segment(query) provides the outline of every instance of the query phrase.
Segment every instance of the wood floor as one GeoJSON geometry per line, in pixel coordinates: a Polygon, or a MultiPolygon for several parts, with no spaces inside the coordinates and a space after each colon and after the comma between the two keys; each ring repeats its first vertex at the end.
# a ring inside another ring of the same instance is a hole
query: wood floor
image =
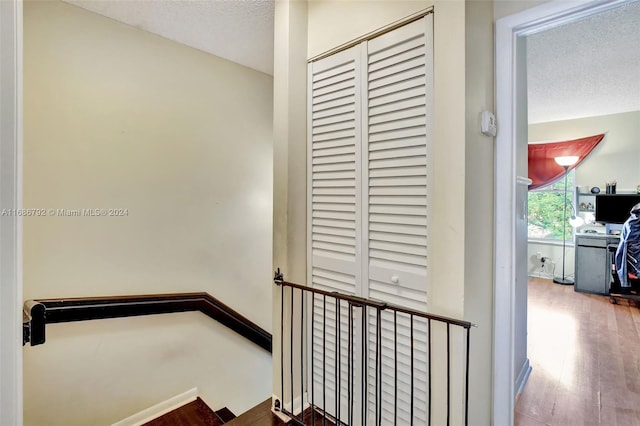
{"type": "Polygon", "coordinates": [[[234,426],[283,426],[287,424],[281,420],[271,412],[271,398],[268,398],[267,400],[239,416],[235,419],[227,423],[227,425],[234,426]]]}
{"type": "Polygon", "coordinates": [[[531,278],[529,282],[528,313],[528,355],[533,369],[526,385],[516,404],[516,426],[564,425],[640,425],[640,308],[633,302],[621,299],[616,306],[610,303],[608,297],[574,292],[573,286],[556,285],[550,280],[531,278]]]}
{"type": "MultiPolygon", "coordinates": [[[[293,422],[286,423],[271,412],[271,397],[260,404],[226,424],[230,426],[282,426],[295,424],[293,422]]],[[[323,420],[322,416],[318,414],[313,415],[311,409],[306,409],[303,420],[305,425],[324,426],[335,426],[332,422],[326,419],[323,420]]]]}

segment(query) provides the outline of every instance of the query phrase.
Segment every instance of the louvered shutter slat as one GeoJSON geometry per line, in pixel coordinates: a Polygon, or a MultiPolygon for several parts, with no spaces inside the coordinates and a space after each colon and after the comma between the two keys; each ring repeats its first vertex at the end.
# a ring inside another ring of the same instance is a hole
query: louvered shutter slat
{"type": "Polygon", "coordinates": [[[373,132],[370,133],[369,138],[370,142],[385,141],[391,141],[399,139],[408,138],[425,135],[425,130],[423,126],[411,126],[403,128],[395,129],[391,132],[383,132],[379,133],[373,132]]]}
{"type": "Polygon", "coordinates": [[[369,119],[369,125],[393,121],[401,118],[414,117],[423,117],[426,113],[424,104],[420,104],[409,108],[405,108],[398,110],[391,110],[377,114],[370,114],[369,119]]]}
{"type": "Polygon", "coordinates": [[[426,81],[424,76],[419,76],[411,78],[402,80],[398,82],[377,88],[373,89],[368,93],[371,99],[382,97],[388,95],[399,93],[412,89],[416,89],[424,88],[426,81]]]}
{"type": "Polygon", "coordinates": [[[396,103],[401,102],[407,101],[416,97],[421,97],[424,93],[424,86],[418,86],[411,88],[407,89],[396,92],[389,93],[389,94],[372,99],[369,100],[369,107],[378,107],[396,103]]]}
{"type": "Polygon", "coordinates": [[[318,157],[338,155],[349,154],[354,153],[354,147],[349,145],[332,147],[314,148],[314,157],[318,157]]]}
{"type": "Polygon", "coordinates": [[[400,61],[405,61],[420,56],[424,56],[424,39],[420,36],[402,44],[400,49],[405,49],[400,51],[396,50],[395,52],[390,50],[386,51],[387,55],[391,55],[391,58],[388,57],[371,62],[372,56],[370,54],[369,72],[371,73],[394,64],[400,61]]]}

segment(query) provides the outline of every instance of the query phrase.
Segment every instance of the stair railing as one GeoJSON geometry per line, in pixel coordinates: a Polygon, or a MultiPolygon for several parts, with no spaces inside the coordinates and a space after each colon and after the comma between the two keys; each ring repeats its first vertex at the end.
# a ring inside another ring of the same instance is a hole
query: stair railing
{"type": "Polygon", "coordinates": [[[250,320],[204,291],[199,293],[189,293],[96,297],[28,300],[24,303],[23,312],[23,345],[28,342],[33,346],[45,343],[46,339],[45,324],[113,318],[195,311],[199,311],[222,324],[268,351],[272,351],[272,335],[250,320]]]}
{"type": "Polygon", "coordinates": [[[279,332],[280,398],[274,401],[274,409],[281,412],[298,425],[379,425],[413,425],[468,424],[469,362],[470,322],[427,313],[378,301],[311,287],[285,281],[278,269],[274,281],[280,288],[280,328],[279,332]]]}

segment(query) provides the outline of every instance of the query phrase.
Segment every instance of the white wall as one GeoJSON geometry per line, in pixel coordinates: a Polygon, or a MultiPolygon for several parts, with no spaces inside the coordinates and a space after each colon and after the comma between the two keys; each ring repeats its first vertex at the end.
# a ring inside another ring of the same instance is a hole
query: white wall
{"type": "MultiPolygon", "coordinates": [[[[548,243],[531,241],[528,243],[527,262],[527,272],[528,276],[549,279],[556,277],[562,278],[562,244],[557,242],[552,244],[548,243]],[[546,261],[544,267],[541,267],[541,262],[537,257],[538,252],[542,256],[550,259],[550,263],[546,261]]],[[[573,278],[575,273],[575,253],[574,246],[572,241],[567,241],[565,252],[565,276],[573,278]]]]}
{"type": "MultiPolygon", "coordinates": [[[[272,77],[116,22],[62,2],[25,2],[25,99],[24,206],[47,209],[115,208],[128,209],[124,217],[28,217],[24,224],[25,298],[206,291],[271,331],[272,193],[272,77]]],[[[246,393],[240,401],[209,372],[220,334],[208,318],[161,331],[157,327],[169,320],[157,316],[143,321],[135,319],[54,327],[46,345],[25,350],[25,423],[38,424],[45,406],[51,419],[64,424],[93,424],[116,420],[185,390],[184,378],[198,379],[186,387],[198,386],[216,404],[220,394],[234,400],[236,412],[247,409],[271,395],[271,373],[261,348],[255,350],[255,365],[265,365],[263,373],[243,382],[246,393]],[[67,405],[73,394],[90,390],[97,405],[120,407],[102,419],[84,417],[67,405]],[[127,373],[146,363],[162,373],[157,384],[127,373]],[[116,404],[111,398],[115,388],[136,394],[132,404],[116,404]],[[54,378],[62,371],[74,374],[77,363],[79,376],[65,378],[76,386],[61,390],[54,378]],[[95,360],[95,376],[81,376],[91,368],[74,357],[77,352],[95,360]],[[164,358],[154,366],[148,347],[163,348],[164,358]],[[123,328],[144,340],[137,347],[130,337],[119,339],[123,328]],[[185,337],[203,339],[202,345],[186,345],[185,337]],[[99,338],[83,335],[94,330],[103,330],[99,338]],[[101,357],[100,353],[118,353],[118,358],[101,357]]],[[[242,358],[235,370],[231,351],[220,365],[232,372],[254,369],[242,358]]]]}

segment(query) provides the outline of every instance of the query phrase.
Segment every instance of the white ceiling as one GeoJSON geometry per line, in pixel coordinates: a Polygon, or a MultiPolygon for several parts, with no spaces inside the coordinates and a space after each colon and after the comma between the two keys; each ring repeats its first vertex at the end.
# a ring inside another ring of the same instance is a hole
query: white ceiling
{"type": "Polygon", "coordinates": [[[63,0],[66,2],[110,18],[226,59],[271,75],[273,74],[273,52],[274,0],[88,0],[63,0]]]}
{"type": "Polygon", "coordinates": [[[633,2],[609,11],[527,37],[527,58],[529,123],[535,123],[587,117],[640,110],[640,2],[633,2]]]}
{"type": "MultiPolygon", "coordinates": [[[[632,2],[615,9],[529,36],[527,40],[527,53],[529,104],[529,123],[536,123],[640,110],[640,2],[632,2]]],[[[66,2],[260,71],[273,75],[273,50],[274,0],[65,0],[66,2]]]]}

